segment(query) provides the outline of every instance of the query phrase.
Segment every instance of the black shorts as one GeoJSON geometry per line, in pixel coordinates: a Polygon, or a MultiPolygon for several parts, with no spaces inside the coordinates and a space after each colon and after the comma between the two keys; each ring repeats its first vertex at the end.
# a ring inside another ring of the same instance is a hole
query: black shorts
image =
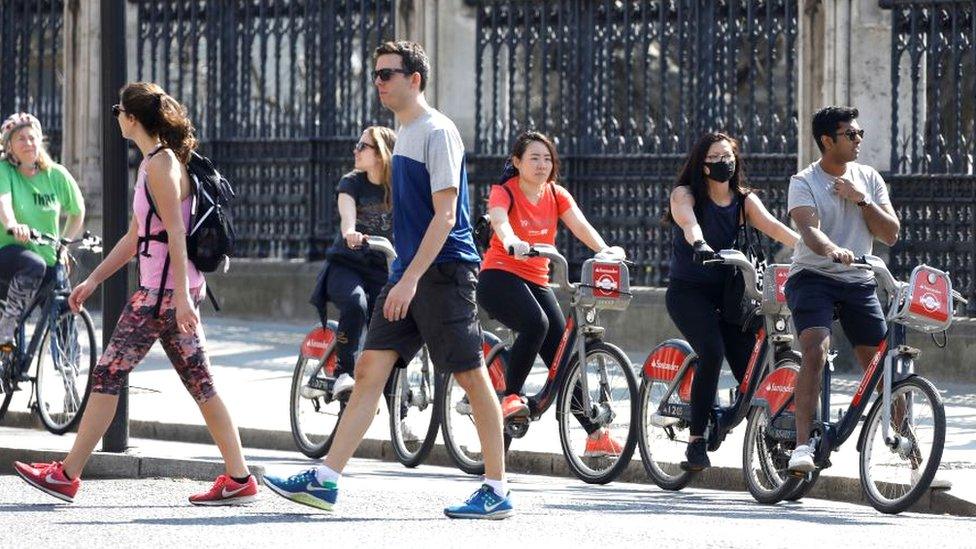
{"type": "Polygon", "coordinates": [[[873,280],[869,282],[846,282],[808,271],[802,271],[790,276],[785,287],[785,292],[797,335],[801,334],[805,329],[818,327],[830,330],[833,322],[835,306],[837,310],[837,315],[845,334],[853,346],[878,346],[886,334],[886,324],[883,312],[876,293],[876,285],[873,280]]]}
{"type": "Polygon", "coordinates": [[[483,365],[481,325],[479,325],[475,297],[479,264],[467,262],[446,262],[432,265],[420,278],[415,295],[404,319],[391,322],[384,317],[383,308],[392,284],[386,284],[376,301],[364,345],[364,350],[393,350],[400,356],[396,367],[405,367],[425,342],[436,370],[445,373],[457,373],[475,369],[483,365]]]}

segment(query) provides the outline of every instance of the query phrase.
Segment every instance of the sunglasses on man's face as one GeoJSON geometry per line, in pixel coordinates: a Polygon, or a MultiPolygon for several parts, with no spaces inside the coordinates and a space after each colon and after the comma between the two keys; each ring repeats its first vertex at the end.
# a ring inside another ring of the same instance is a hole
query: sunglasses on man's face
{"type": "Polygon", "coordinates": [[[413,73],[404,69],[384,68],[373,71],[373,77],[374,81],[378,79],[384,82],[389,81],[393,76],[393,75],[398,73],[403,75],[408,76],[413,73]]]}
{"type": "Polygon", "coordinates": [[[849,140],[853,142],[857,137],[864,138],[865,132],[863,129],[857,130],[849,129],[843,132],[835,133],[836,136],[845,135],[849,140]]]}
{"type": "Polygon", "coordinates": [[[122,113],[127,112],[118,104],[114,104],[116,105],[112,105],[111,110],[112,116],[117,118],[118,117],[120,113],[122,113]]]}
{"type": "Polygon", "coordinates": [[[376,149],[376,145],[371,144],[361,141],[354,146],[354,151],[358,153],[368,148],[376,149]]]}

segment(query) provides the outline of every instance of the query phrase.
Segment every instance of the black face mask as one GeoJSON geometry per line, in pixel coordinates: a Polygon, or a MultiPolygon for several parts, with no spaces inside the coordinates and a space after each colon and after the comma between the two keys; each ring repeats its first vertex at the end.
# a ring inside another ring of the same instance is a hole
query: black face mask
{"type": "Polygon", "coordinates": [[[731,179],[735,171],[736,165],[735,161],[721,161],[717,162],[706,162],[704,165],[708,167],[709,173],[707,177],[719,182],[726,182],[731,179]]]}

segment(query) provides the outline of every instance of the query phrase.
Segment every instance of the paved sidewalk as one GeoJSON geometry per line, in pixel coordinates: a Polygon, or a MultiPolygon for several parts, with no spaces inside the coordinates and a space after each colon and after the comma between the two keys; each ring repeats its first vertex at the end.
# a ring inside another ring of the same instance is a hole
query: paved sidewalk
{"type": "MultiPolygon", "coordinates": [[[[241,430],[256,430],[281,436],[257,438],[245,436],[245,442],[270,447],[289,447],[290,433],[288,402],[291,377],[299,345],[308,326],[248,321],[213,317],[205,319],[216,385],[241,430]],[[277,441],[271,445],[260,442],[271,438],[277,441]]],[[[148,358],[130,377],[130,416],[131,420],[186,426],[200,426],[196,435],[200,437],[203,421],[196,406],[185,390],[157,344],[148,358]]],[[[937,479],[952,484],[947,494],[966,501],[976,508],[976,385],[938,384],[946,404],[948,429],[944,455],[937,479]]],[[[730,434],[721,448],[710,456],[715,470],[701,479],[705,486],[741,489],[741,447],[744,424],[730,434]]],[[[552,456],[548,463],[558,464],[562,461],[554,410],[550,410],[544,418],[533,424],[525,437],[513,442],[512,450],[532,454],[530,461],[538,462],[538,455],[552,456]]],[[[827,479],[857,479],[856,433],[832,460],[835,466],[825,471],[823,484],[813,495],[823,495],[840,487],[827,479]]],[[[367,447],[380,448],[379,441],[388,440],[388,422],[384,406],[367,433],[367,447]]],[[[856,380],[848,375],[835,380],[834,417],[856,389],[856,380]]],[[[635,465],[621,480],[648,481],[635,451],[635,465]]],[[[527,382],[527,390],[532,393],[544,380],[546,372],[539,366],[527,382]]],[[[11,410],[26,412],[27,395],[22,393],[15,396],[11,410]]],[[[154,427],[151,431],[165,438],[180,437],[182,432],[154,427]]],[[[636,368],[642,363],[647,351],[629,354],[636,368]]],[[[723,377],[721,395],[734,383],[727,372],[723,377]]],[[[857,485],[849,482],[844,485],[857,493],[857,485]]],[[[382,449],[366,455],[382,456],[382,449]]],[[[554,464],[552,472],[560,472],[554,464]]],[[[847,494],[849,500],[857,494],[847,494]]]]}

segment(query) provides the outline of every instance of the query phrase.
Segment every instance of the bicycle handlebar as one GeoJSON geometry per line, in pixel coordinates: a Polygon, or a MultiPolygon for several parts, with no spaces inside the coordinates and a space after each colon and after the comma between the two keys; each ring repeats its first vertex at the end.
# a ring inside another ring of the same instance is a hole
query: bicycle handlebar
{"type": "Polygon", "coordinates": [[[715,264],[729,265],[738,269],[743,273],[743,277],[745,284],[745,291],[750,298],[758,301],[762,301],[762,295],[757,286],[758,275],[753,264],[741,251],[733,249],[725,249],[715,253],[715,258],[706,260],[702,263],[706,265],[715,264]]]}
{"type": "MultiPolygon", "coordinates": [[[[566,259],[554,246],[541,244],[531,246],[529,251],[524,257],[545,257],[552,262],[553,281],[559,286],[571,290],[575,289],[575,285],[570,282],[568,276],[568,263],[566,259]]],[[[514,255],[514,248],[510,246],[508,250],[509,255],[514,255]]]]}
{"type": "MultiPolygon", "coordinates": [[[[81,237],[77,239],[60,238],[50,234],[40,232],[35,229],[31,229],[29,241],[39,244],[44,244],[54,246],[57,248],[75,246],[81,249],[91,250],[95,253],[101,253],[103,240],[89,231],[85,231],[81,237]]],[[[7,234],[13,234],[13,230],[7,229],[7,234]]]]}
{"type": "Polygon", "coordinates": [[[374,236],[366,236],[362,246],[366,249],[380,252],[386,257],[388,266],[396,259],[397,254],[391,242],[386,238],[374,236]]]}

